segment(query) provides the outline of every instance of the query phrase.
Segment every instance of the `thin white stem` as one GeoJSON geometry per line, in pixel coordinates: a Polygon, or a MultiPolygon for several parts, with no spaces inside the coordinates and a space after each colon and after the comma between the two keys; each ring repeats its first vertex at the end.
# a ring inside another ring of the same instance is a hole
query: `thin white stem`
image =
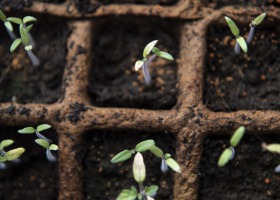
{"type": "Polygon", "coordinates": [[[143,74],[145,79],[145,83],[148,85],[150,85],[151,81],[151,78],[148,68],[152,61],[156,58],[156,54],[154,54],[145,62],[144,63],[142,69],[143,67],[143,74]]]}
{"type": "Polygon", "coordinates": [[[41,134],[37,131],[35,131],[36,134],[38,138],[45,140],[50,143],[53,142],[51,140],[41,134]]]}
{"type": "Polygon", "coordinates": [[[36,55],[31,51],[33,50],[27,50],[27,53],[32,62],[33,65],[35,66],[39,66],[40,65],[40,61],[36,55]]]}
{"type": "Polygon", "coordinates": [[[250,31],[247,39],[247,43],[250,43],[252,41],[254,34],[255,26],[252,25],[250,29],[250,31]]]}
{"type": "Polygon", "coordinates": [[[236,54],[240,54],[240,46],[237,41],[237,39],[235,45],[234,50],[236,54]]]}
{"type": "Polygon", "coordinates": [[[54,162],[56,161],[56,157],[52,154],[50,149],[48,148],[46,151],[46,156],[49,161],[54,162]]]}
{"type": "Polygon", "coordinates": [[[12,41],[13,39],[13,42],[16,38],[16,35],[11,31],[7,28],[6,29],[12,41]]]}

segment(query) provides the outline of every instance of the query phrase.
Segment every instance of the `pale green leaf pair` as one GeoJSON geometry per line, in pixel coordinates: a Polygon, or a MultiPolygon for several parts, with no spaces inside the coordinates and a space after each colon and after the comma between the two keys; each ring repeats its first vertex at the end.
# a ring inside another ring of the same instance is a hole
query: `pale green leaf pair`
{"type": "Polygon", "coordinates": [[[25,134],[32,134],[36,132],[36,131],[38,132],[42,132],[40,131],[46,130],[52,127],[48,124],[42,124],[38,126],[37,126],[35,130],[33,127],[26,127],[20,130],[18,130],[18,133],[25,134]]]}
{"type": "Polygon", "coordinates": [[[238,43],[244,52],[247,53],[248,49],[247,44],[245,41],[245,39],[241,36],[239,35],[240,33],[239,29],[232,19],[228,18],[230,17],[225,16],[225,19],[233,35],[235,36],[238,43]]]}
{"type": "Polygon", "coordinates": [[[36,139],[35,142],[39,145],[46,149],[54,150],[58,150],[58,146],[54,144],[51,144],[50,146],[49,142],[43,139],[36,139]]]}
{"type": "Polygon", "coordinates": [[[25,151],[25,149],[20,147],[20,148],[13,149],[7,152],[6,152],[4,156],[0,156],[0,162],[11,161],[16,159],[20,157],[25,151]]]}

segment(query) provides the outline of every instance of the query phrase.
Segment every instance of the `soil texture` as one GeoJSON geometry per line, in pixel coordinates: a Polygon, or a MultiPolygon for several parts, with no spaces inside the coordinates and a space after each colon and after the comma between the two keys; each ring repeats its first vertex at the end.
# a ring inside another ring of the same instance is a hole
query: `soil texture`
{"type": "Polygon", "coordinates": [[[262,6],[260,5],[271,6],[269,5],[279,6],[280,5],[280,1],[278,0],[202,0],[203,4],[206,6],[214,8],[220,8],[226,6],[235,5],[239,5],[247,7],[248,6],[262,6]]]}
{"type": "MultiPolygon", "coordinates": [[[[25,148],[25,151],[20,158],[18,162],[6,162],[6,169],[0,169],[0,199],[3,200],[56,200],[58,195],[58,177],[57,162],[49,162],[46,157],[45,150],[34,142],[35,139],[37,139],[35,135],[24,135],[17,133],[17,129],[18,130],[22,128],[16,128],[0,127],[1,136],[0,140],[9,139],[14,140],[14,144],[4,149],[7,151],[14,148],[23,147],[25,148]]],[[[49,138],[53,139],[54,143],[57,143],[56,132],[47,130],[41,133],[49,138]]]]}
{"type": "Polygon", "coordinates": [[[37,45],[33,50],[34,54],[40,59],[41,63],[38,67],[33,66],[27,54],[22,45],[14,52],[10,53],[9,49],[12,42],[7,33],[2,29],[0,30],[2,36],[0,40],[0,52],[1,56],[0,67],[0,85],[1,89],[0,94],[0,102],[12,102],[12,101],[20,103],[46,103],[48,104],[56,102],[62,95],[62,80],[66,58],[67,49],[66,48],[66,43],[69,32],[69,30],[65,24],[66,23],[50,21],[42,18],[37,21],[44,21],[44,23],[35,23],[31,33],[37,45]]]}
{"type": "Polygon", "coordinates": [[[200,200],[234,200],[238,199],[247,200],[275,200],[280,199],[279,188],[280,174],[275,173],[274,169],[280,164],[280,155],[262,151],[261,144],[262,140],[268,144],[271,143],[276,143],[280,141],[280,137],[275,135],[267,136],[262,135],[258,137],[251,135],[247,135],[235,149],[235,157],[227,165],[222,168],[217,166],[217,162],[222,151],[229,146],[229,137],[224,137],[218,136],[206,138],[203,145],[203,151],[202,158],[199,169],[200,184],[199,193],[200,200]]]}
{"type": "Polygon", "coordinates": [[[176,104],[177,91],[177,66],[176,61],[169,61],[165,59],[158,58],[153,62],[149,68],[152,79],[151,85],[145,84],[141,69],[136,72],[134,68],[135,62],[143,57],[142,54],[144,47],[150,42],[154,40],[158,40],[157,47],[161,50],[169,52],[175,59],[178,58],[178,52],[179,24],[173,21],[156,19],[138,18],[127,19],[114,17],[114,19],[102,20],[95,26],[98,31],[94,37],[92,52],[93,54],[92,64],[90,69],[89,82],[89,88],[88,90],[92,100],[92,104],[101,107],[124,107],[135,108],[158,109],[169,109],[176,104]]]}
{"type": "MultiPolygon", "coordinates": [[[[84,171],[83,169],[84,177],[84,187],[85,199],[115,200],[119,193],[124,189],[129,189],[132,185],[138,188],[138,184],[134,181],[132,173],[132,165],[134,156],[127,161],[119,164],[113,164],[109,162],[116,154],[126,149],[133,149],[138,143],[147,139],[151,139],[155,140],[156,145],[162,149],[164,153],[171,153],[172,157],[174,157],[176,146],[176,139],[171,134],[155,133],[143,133],[132,131],[112,132],[114,131],[98,131],[98,133],[88,132],[84,140],[83,149],[84,147],[83,159],[84,171]]],[[[156,199],[172,200],[173,196],[174,172],[170,170],[166,173],[162,173],[160,170],[161,159],[156,157],[149,152],[144,152],[143,154],[147,175],[144,185],[148,186],[151,185],[158,185],[159,187],[158,193],[156,199]]]]}
{"type": "MultiPolygon", "coordinates": [[[[248,53],[237,55],[233,52],[235,40],[228,27],[220,27],[214,26],[209,29],[207,36],[207,55],[205,63],[204,84],[204,102],[208,108],[214,111],[225,111],[227,112],[239,110],[280,110],[280,60],[278,51],[280,47],[280,41],[278,36],[280,33],[280,26],[276,25],[272,27],[265,27],[261,25],[256,27],[254,39],[248,47],[248,53]]],[[[241,28],[241,34],[247,34],[250,28],[241,28]]],[[[263,21],[269,23],[274,24],[274,22],[263,21]]],[[[279,21],[275,23],[279,24],[279,21]]]]}

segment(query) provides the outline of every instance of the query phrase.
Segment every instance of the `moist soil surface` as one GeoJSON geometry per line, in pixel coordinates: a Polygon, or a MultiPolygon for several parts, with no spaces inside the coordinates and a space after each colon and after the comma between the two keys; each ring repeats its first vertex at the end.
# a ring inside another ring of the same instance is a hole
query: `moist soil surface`
{"type": "MultiPolygon", "coordinates": [[[[23,135],[16,132],[23,127],[18,128],[14,128],[0,127],[1,136],[0,141],[7,139],[11,139],[15,142],[10,146],[5,148],[6,151],[16,148],[21,147],[25,148],[25,151],[20,158],[19,162],[6,162],[6,169],[0,169],[0,199],[3,200],[56,200],[58,195],[58,173],[57,162],[49,162],[46,157],[45,150],[34,142],[35,139],[37,139],[35,135],[23,135]]],[[[56,133],[51,130],[47,130],[41,133],[47,137],[53,139],[54,143],[57,143],[56,133]]]]}
{"type": "MultiPolygon", "coordinates": [[[[0,51],[1,56],[0,67],[0,102],[9,102],[14,101],[20,103],[46,103],[48,104],[56,102],[62,95],[62,80],[66,58],[66,43],[69,31],[65,23],[59,22],[49,21],[45,18],[44,20],[39,18],[38,21],[44,21],[44,23],[35,23],[31,32],[32,35],[37,44],[33,51],[36,56],[40,59],[41,63],[39,66],[33,66],[22,44],[15,52],[10,53],[9,49],[12,42],[7,33],[2,29],[0,30],[2,36],[0,40],[0,51]]],[[[16,26],[13,27],[16,31],[16,26]]]]}
{"type": "Polygon", "coordinates": [[[271,5],[278,6],[280,5],[280,2],[277,0],[202,0],[202,3],[206,6],[214,8],[220,8],[226,6],[238,5],[245,6],[260,6],[263,4],[269,6],[271,5]],[[264,2],[266,3],[263,3],[264,2]]]}
{"type": "Polygon", "coordinates": [[[177,88],[176,84],[177,82],[177,66],[176,61],[171,61],[161,58],[156,58],[149,68],[152,79],[151,85],[146,85],[142,73],[142,69],[136,72],[134,68],[135,62],[143,57],[142,54],[144,47],[150,42],[154,40],[158,40],[157,46],[160,50],[169,52],[175,59],[178,58],[178,42],[176,38],[179,38],[178,28],[179,24],[168,20],[137,18],[127,19],[114,17],[114,19],[104,19],[96,24],[95,29],[100,31],[95,35],[92,48],[93,58],[90,70],[89,81],[90,85],[88,90],[91,97],[91,101],[93,105],[101,107],[124,107],[135,108],[158,109],[169,109],[176,104],[177,88]]]}
{"type": "MultiPolygon", "coordinates": [[[[171,134],[165,133],[147,133],[131,131],[114,132],[112,131],[99,131],[95,132],[93,131],[87,133],[81,146],[83,147],[82,160],[84,168],[83,173],[83,180],[85,199],[115,200],[119,193],[124,189],[128,189],[132,186],[138,187],[137,183],[133,180],[132,169],[133,157],[123,163],[115,164],[110,163],[110,159],[118,153],[126,149],[132,149],[140,142],[149,139],[153,139],[158,147],[162,149],[164,153],[170,153],[173,159],[176,147],[176,139],[171,134]]],[[[149,152],[144,152],[143,154],[147,175],[144,184],[146,186],[155,185],[159,186],[158,194],[156,195],[156,199],[169,200],[173,199],[174,172],[169,169],[166,173],[162,173],[160,170],[161,159],[156,157],[149,152]]]]}
{"type": "Polygon", "coordinates": [[[275,172],[275,168],[280,164],[280,155],[262,151],[261,145],[262,141],[268,144],[272,143],[276,143],[280,141],[280,137],[275,135],[266,136],[262,135],[257,137],[252,135],[247,135],[235,149],[235,157],[227,165],[222,168],[218,167],[217,164],[219,157],[225,148],[229,147],[229,137],[215,136],[204,139],[202,159],[199,168],[200,185],[199,190],[199,200],[234,200],[238,199],[247,200],[275,200],[280,199],[279,188],[280,174],[275,172]]]}
{"type": "MultiPolygon", "coordinates": [[[[232,37],[228,27],[222,27],[214,26],[209,29],[207,36],[207,54],[205,63],[204,82],[204,102],[208,108],[214,111],[225,111],[227,112],[239,110],[280,110],[280,59],[279,55],[280,41],[278,36],[280,33],[280,26],[266,27],[260,26],[255,28],[255,35],[252,42],[248,47],[248,54],[241,52],[239,56],[234,53],[235,38],[232,37]]],[[[241,28],[241,34],[247,34],[250,28],[241,28]]],[[[267,23],[275,24],[268,21],[267,23]]]]}

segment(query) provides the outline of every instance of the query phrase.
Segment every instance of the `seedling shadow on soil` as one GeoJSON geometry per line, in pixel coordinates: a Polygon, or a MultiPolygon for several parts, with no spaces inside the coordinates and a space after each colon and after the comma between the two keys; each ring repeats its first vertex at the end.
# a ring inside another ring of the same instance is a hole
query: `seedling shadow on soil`
{"type": "MultiPolygon", "coordinates": [[[[50,200],[56,200],[58,195],[58,173],[57,162],[52,163],[47,160],[44,149],[34,142],[37,136],[33,135],[23,135],[16,132],[23,127],[14,128],[16,127],[4,127],[0,127],[1,136],[0,140],[9,139],[15,140],[13,145],[4,149],[7,150],[19,147],[25,148],[25,152],[21,155],[19,163],[11,162],[7,162],[7,168],[0,171],[0,200],[15,200],[24,199],[29,200],[33,199],[50,200]]],[[[57,143],[57,134],[53,131],[46,131],[45,135],[49,137],[57,143]]]]}
{"type": "MultiPolygon", "coordinates": [[[[265,24],[272,24],[269,27],[261,25],[256,28],[253,40],[249,47],[248,53],[244,54],[236,55],[233,50],[234,46],[234,39],[230,34],[230,30],[225,27],[219,27],[215,25],[209,28],[207,36],[207,54],[205,63],[204,82],[204,96],[203,100],[207,107],[214,111],[223,111],[227,112],[239,110],[280,110],[280,59],[279,55],[280,41],[278,36],[280,33],[280,27],[276,25],[280,21],[276,22],[269,21],[265,24]]],[[[241,27],[241,34],[248,34],[249,28],[247,27],[241,27]]]]}
{"type": "Polygon", "coordinates": [[[68,37],[69,31],[68,27],[62,21],[56,20],[56,23],[51,19],[38,18],[38,21],[44,21],[44,23],[39,23],[35,22],[31,32],[37,44],[33,51],[41,61],[41,63],[38,67],[33,66],[23,47],[21,45],[14,53],[10,53],[9,49],[12,42],[3,28],[0,31],[1,36],[0,41],[1,56],[0,67],[0,102],[12,102],[13,98],[17,103],[46,103],[48,104],[56,102],[62,95],[62,80],[65,64],[67,50],[66,47],[66,42],[68,37]]]}
{"type": "Polygon", "coordinates": [[[177,39],[179,38],[179,24],[169,20],[162,20],[153,18],[148,20],[147,18],[118,18],[104,19],[95,24],[95,29],[100,31],[95,33],[92,50],[93,55],[92,64],[89,75],[89,86],[88,90],[91,97],[91,101],[93,105],[101,107],[127,107],[132,108],[161,109],[169,109],[175,105],[178,91],[176,86],[177,82],[177,66],[176,61],[170,61],[158,58],[151,64],[150,69],[152,80],[151,86],[146,85],[141,71],[136,72],[134,68],[135,62],[143,57],[142,54],[144,47],[150,42],[156,39],[159,40],[157,45],[159,49],[169,52],[175,59],[178,58],[179,44],[177,39]]]}
{"type": "MultiPolygon", "coordinates": [[[[199,169],[199,177],[200,181],[199,192],[199,200],[234,200],[238,199],[247,200],[261,200],[265,199],[270,200],[275,200],[280,198],[279,189],[279,185],[280,175],[274,172],[275,167],[280,164],[280,155],[262,151],[261,146],[262,141],[254,135],[247,135],[235,150],[235,157],[227,165],[222,168],[218,167],[217,163],[220,155],[224,149],[229,145],[229,137],[217,136],[208,137],[204,140],[202,157],[199,169]]],[[[275,135],[262,135],[258,136],[266,143],[275,143],[280,142],[280,137],[275,135]]]]}
{"type": "MultiPolygon", "coordinates": [[[[119,164],[113,164],[109,161],[118,153],[126,149],[132,149],[140,142],[147,139],[153,139],[158,147],[160,147],[164,152],[169,153],[175,158],[176,140],[173,135],[166,133],[143,133],[132,131],[122,131],[118,132],[112,131],[90,131],[85,135],[82,146],[83,148],[83,164],[84,168],[83,173],[83,186],[85,197],[85,199],[115,200],[119,193],[124,189],[129,189],[132,185],[137,187],[137,182],[134,181],[132,173],[132,168],[133,156],[129,160],[119,164]]],[[[166,173],[162,173],[160,170],[161,159],[157,158],[149,152],[144,152],[143,155],[146,168],[147,176],[144,184],[148,186],[153,184],[159,186],[159,189],[155,199],[173,200],[174,172],[169,169],[166,173]]]]}

